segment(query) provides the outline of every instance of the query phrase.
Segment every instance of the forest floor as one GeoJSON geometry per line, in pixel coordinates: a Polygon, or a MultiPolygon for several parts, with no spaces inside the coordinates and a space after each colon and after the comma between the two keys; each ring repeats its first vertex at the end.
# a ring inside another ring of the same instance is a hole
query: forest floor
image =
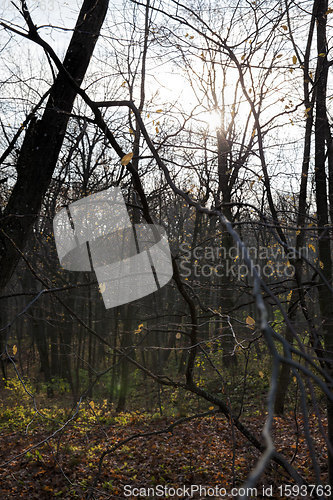
{"type": "MultiPolygon", "coordinates": [[[[210,498],[231,498],[231,488],[240,486],[260,455],[237,430],[220,414],[191,420],[173,428],[172,432],[133,438],[105,457],[95,489],[90,490],[97,473],[101,454],[126,439],[139,434],[161,431],[178,419],[136,412],[116,414],[107,404],[85,403],[76,416],[62,428],[69,416],[63,408],[42,410],[43,418],[35,414],[30,401],[30,406],[17,404],[11,408],[4,404],[0,409],[0,499],[87,498],[87,492],[92,490],[94,499],[126,499],[124,486],[147,488],[162,485],[182,487],[194,484],[227,489],[228,496],[214,496],[210,498]]],[[[285,418],[274,418],[273,433],[276,446],[308,482],[313,482],[313,468],[304,435],[304,422],[289,415],[285,418]]],[[[250,498],[268,498],[262,494],[262,485],[273,486],[273,498],[292,498],[278,495],[278,485],[294,483],[281,467],[271,464],[267,469],[258,486],[258,495],[250,498]]],[[[318,427],[316,416],[309,416],[310,430],[320,467],[323,484],[326,478],[326,467],[325,444],[318,427]]],[[[246,418],[243,422],[258,438],[265,421],[265,415],[246,418]]],[[[167,498],[165,496],[150,496],[149,498],[167,498]]],[[[322,420],[321,425],[326,426],[326,421],[322,420]]]]}

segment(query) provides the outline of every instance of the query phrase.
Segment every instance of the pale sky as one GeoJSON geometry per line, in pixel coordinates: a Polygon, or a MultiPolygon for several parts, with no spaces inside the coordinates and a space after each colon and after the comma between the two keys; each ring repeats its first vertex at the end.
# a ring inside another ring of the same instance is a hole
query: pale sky
{"type": "MultiPolygon", "coordinates": [[[[165,56],[161,63],[150,59],[147,68],[147,105],[144,120],[151,134],[155,136],[155,127],[163,128],[163,120],[170,124],[174,123],[176,128],[182,111],[191,111],[198,102],[193,90],[186,80],[184,72],[165,56]],[[155,95],[153,104],[149,105],[149,100],[155,95]],[[157,109],[162,109],[163,113],[155,114],[157,109]],[[175,104],[173,110],[169,110],[171,104],[175,104]]],[[[6,74],[6,68],[21,74],[21,77],[44,78],[50,79],[51,75],[42,50],[33,43],[14,36],[2,55],[2,75],[6,74]],[[13,53],[17,59],[13,62],[13,53]]],[[[58,0],[27,0],[33,19],[37,25],[49,25],[63,27],[69,30],[73,28],[82,2],[75,0],[64,1],[58,0]]],[[[126,88],[120,88],[123,79],[115,74],[110,78],[112,61],[103,52],[100,58],[101,39],[95,53],[95,58],[89,69],[90,74],[105,76],[91,90],[100,98],[126,98],[126,88]],[[113,95],[107,95],[108,81],[112,86],[113,95]]],[[[123,0],[116,0],[111,3],[104,29],[105,34],[108,26],[112,27],[111,34],[121,33],[123,29],[130,31],[132,19],[130,5],[123,10],[123,0]],[[128,15],[128,19],[123,17],[128,15]]],[[[43,28],[40,33],[52,46],[62,59],[71,36],[71,31],[43,28]]],[[[196,45],[198,37],[187,28],[177,27],[177,35],[183,40],[193,38],[193,48],[190,60],[194,70],[200,72],[202,64],[200,57],[200,42],[196,45]]],[[[20,27],[24,27],[24,21],[9,0],[1,0],[0,9],[0,17],[15,24],[20,27]]],[[[211,134],[214,132],[214,120],[216,123],[216,114],[207,114],[207,105],[197,109],[193,122],[197,126],[203,127],[206,119],[211,134]]],[[[284,137],[292,141],[302,138],[304,128],[288,123],[280,133],[280,139],[284,137]]],[[[23,119],[16,114],[21,100],[18,95],[18,106],[13,113],[7,108],[6,115],[10,123],[23,119]]],[[[277,91],[270,97],[278,102],[271,108],[276,113],[283,111],[286,102],[280,103],[277,91]]],[[[245,121],[248,105],[240,105],[240,121],[245,121]]],[[[290,64],[291,52],[282,52],[283,56],[279,61],[290,64]]],[[[229,77],[227,94],[231,97],[233,92],[233,79],[229,77]]],[[[273,164],[277,152],[272,146],[269,156],[273,164]]],[[[1,44],[8,36],[1,32],[0,37],[1,44]]],[[[108,49],[107,38],[103,42],[103,51],[108,49]]],[[[1,96],[4,103],[8,102],[8,95],[1,96]]],[[[282,168],[280,180],[286,173],[286,168],[282,168]]],[[[34,99],[33,90],[29,90],[32,102],[34,99]]],[[[290,163],[294,166],[301,163],[294,160],[290,163]]],[[[282,165],[278,163],[275,167],[279,170],[282,165]]],[[[143,15],[138,21],[143,25],[143,15]]],[[[295,151],[293,144],[288,150],[295,151]]],[[[289,190],[284,180],[283,185],[289,190]]],[[[281,76],[281,84],[285,77],[281,76]]],[[[161,18],[157,19],[162,25],[161,18]]]]}

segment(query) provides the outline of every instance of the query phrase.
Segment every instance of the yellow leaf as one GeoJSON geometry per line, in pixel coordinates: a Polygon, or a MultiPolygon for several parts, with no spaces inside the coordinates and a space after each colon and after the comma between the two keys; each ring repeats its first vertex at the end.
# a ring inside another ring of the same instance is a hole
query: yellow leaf
{"type": "Polygon", "coordinates": [[[181,333],[178,332],[176,335],[176,339],[179,340],[181,337],[181,333]]]}
{"type": "Polygon", "coordinates": [[[106,284],[102,282],[102,283],[99,284],[99,289],[100,293],[104,293],[106,289],[106,284]]]}
{"type": "Polygon", "coordinates": [[[254,324],[255,326],[255,321],[251,316],[247,316],[246,320],[246,324],[251,327],[253,327],[254,324]]]}
{"type": "Polygon", "coordinates": [[[288,29],[289,28],[285,25],[280,26],[285,30],[287,31],[288,29]]]}
{"type": "Polygon", "coordinates": [[[121,165],[125,166],[129,164],[133,157],[133,152],[126,154],[121,160],[121,165]]]}
{"type": "Polygon", "coordinates": [[[256,129],[253,129],[252,136],[250,137],[254,138],[256,131],[256,129]]]}
{"type": "Polygon", "coordinates": [[[193,36],[188,37],[191,39],[192,39],[195,37],[193,36]]]}
{"type": "Polygon", "coordinates": [[[305,116],[308,117],[308,112],[313,108],[309,107],[307,108],[306,108],[305,112],[305,116]]]}
{"type": "Polygon", "coordinates": [[[308,246],[315,254],[316,250],[315,247],[311,244],[309,244],[308,246]]]}
{"type": "Polygon", "coordinates": [[[156,133],[157,135],[159,132],[159,128],[157,126],[155,127],[156,133]]]}
{"type": "Polygon", "coordinates": [[[129,132],[132,134],[134,134],[134,132],[132,128],[129,128],[129,132]]]}
{"type": "Polygon", "coordinates": [[[296,64],[297,62],[297,56],[295,55],[293,55],[292,60],[293,64],[296,64]]]}
{"type": "Polygon", "coordinates": [[[328,8],[328,9],[325,14],[327,15],[333,12],[333,9],[332,8],[328,8]]]}
{"type": "Polygon", "coordinates": [[[277,58],[281,58],[282,56],[282,54],[279,54],[275,57],[277,58]]]}
{"type": "Polygon", "coordinates": [[[324,267],[324,265],[322,261],[319,261],[319,265],[322,270],[324,267]]]}
{"type": "Polygon", "coordinates": [[[94,401],[90,401],[89,406],[90,404],[90,406],[94,411],[95,405],[94,401]]]}
{"type": "Polygon", "coordinates": [[[292,290],[291,290],[288,295],[287,298],[288,301],[290,301],[292,296],[292,292],[293,294],[292,290]]]}
{"type": "Polygon", "coordinates": [[[157,111],[156,109],[156,113],[161,113],[164,111],[162,109],[158,109],[157,111]]]}
{"type": "Polygon", "coordinates": [[[214,410],[214,406],[210,406],[212,407],[209,407],[209,410],[214,410]]]}
{"type": "Polygon", "coordinates": [[[261,371],[259,371],[259,374],[260,378],[264,378],[264,373],[261,371]]]}
{"type": "Polygon", "coordinates": [[[245,55],[244,53],[241,57],[241,60],[244,60],[245,59],[245,55]]]}
{"type": "Polygon", "coordinates": [[[296,232],[296,236],[298,236],[300,233],[301,232],[299,228],[296,232]]]}
{"type": "Polygon", "coordinates": [[[15,356],[17,352],[17,347],[15,344],[12,349],[13,355],[15,356]]]}
{"type": "Polygon", "coordinates": [[[136,334],[141,333],[142,329],[144,325],[143,324],[139,324],[137,329],[135,331],[136,334]]]}
{"type": "Polygon", "coordinates": [[[321,57],[325,57],[326,55],[326,53],[319,53],[318,56],[321,57]]]}

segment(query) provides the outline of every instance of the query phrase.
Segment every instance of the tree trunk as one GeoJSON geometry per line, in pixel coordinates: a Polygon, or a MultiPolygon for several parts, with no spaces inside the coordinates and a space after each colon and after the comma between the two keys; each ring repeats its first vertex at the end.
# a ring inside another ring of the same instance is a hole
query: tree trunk
{"type": "MultiPolygon", "coordinates": [[[[326,168],[326,122],[327,118],[326,107],[327,78],[328,74],[326,29],[328,4],[326,0],[316,0],[317,42],[317,50],[318,56],[317,61],[316,80],[317,84],[316,99],[315,138],[315,176],[318,234],[319,259],[322,264],[322,273],[330,284],[332,280],[332,262],[330,236],[327,226],[329,221],[329,216],[326,168]]],[[[326,285],[320,279],[318,289],[319,303],[322,321],[322,330],[324,338],[325,352],[329,374],[333,377],[333,306],[332,295],[328,290],[326,285]]],[[[329,442],[333,444],[333,403],[328,399],[327,403],[328,437],[329,442]]],[[[330,484],[333,485],[333,455],[328,448],[328,467],[330,484]]]]}
{"type": "MultiPolygon", "coordinates": [[[[230,147],[223,131],[218,129],[217,134],[218,160],[218,167],[219,189],[223,203],[227,204],[231,202],[230,171],[230,166],[228,163],[228,156],[230,153],[230,147]]],[[[224,314],[228,314],[228,311],[232,310],[234,303],[232,276],[227,276],[227,271],[232,262],[230,258],[231,252],[233,245],[233,240],[228,231],[224,230],[222,236],[222,247],[225,254],[225,267],[223,271],[223,275],[220,280],[222,295],[222,309],[224,314]]],[[[235,341],[228,321],[223,319],[222,323],[223,347],[223,362],[225,366],[232,366],[237,364],[237,359],[234,353],[235,341]]],[[[223,206],[223,212],[230,222],[232,222],[232,213],[230,205],[223,206]]]]}

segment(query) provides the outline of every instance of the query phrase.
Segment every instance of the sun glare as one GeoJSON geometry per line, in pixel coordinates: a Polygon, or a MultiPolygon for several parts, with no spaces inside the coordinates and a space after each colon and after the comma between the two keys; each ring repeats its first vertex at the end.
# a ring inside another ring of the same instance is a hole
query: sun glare
{"type": "Polygon", "coordinates": [[[210,110],[212,111],[206,111],[200,114],[199,118],[202,123],[203,126],[205,126],[212,132],[221,127],[221,115],[219,111],[215,110],[210,110]]]}

